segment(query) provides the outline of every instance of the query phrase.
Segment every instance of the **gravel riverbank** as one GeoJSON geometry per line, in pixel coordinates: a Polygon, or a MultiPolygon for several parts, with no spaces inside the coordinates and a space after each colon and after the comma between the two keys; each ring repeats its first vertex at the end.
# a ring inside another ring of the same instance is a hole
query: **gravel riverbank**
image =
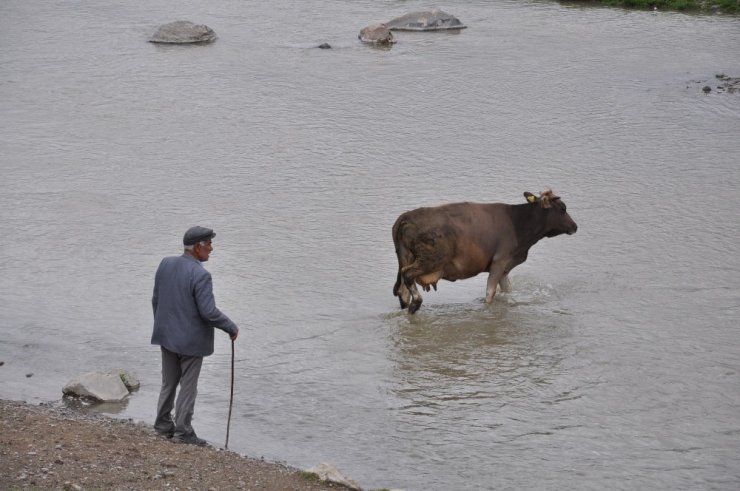
{"type": "Polygon", "coordinates": [[[279,464],[266,462],[216,448],[173,443],[158,435],[149,426],[93,414],[85,414],[70,408],[47,405],[35,406],[19,402],[0,400],[0,489],[75,489],[148,490],[152,489],[211,490],[241,489],[248,490],[309,490],[347,489],[340,485],[320,481],[313,475],[279,464]]]}

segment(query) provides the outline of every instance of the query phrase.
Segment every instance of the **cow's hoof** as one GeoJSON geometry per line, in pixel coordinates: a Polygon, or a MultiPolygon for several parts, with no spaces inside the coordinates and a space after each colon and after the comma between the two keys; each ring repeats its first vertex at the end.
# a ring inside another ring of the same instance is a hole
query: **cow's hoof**
{"type": "Polygon", "coordinates": [[[413,302],[409,305],[408,310],[409,314],[413,314],[420,308],[421,304],[421,302],[413,302]]]}

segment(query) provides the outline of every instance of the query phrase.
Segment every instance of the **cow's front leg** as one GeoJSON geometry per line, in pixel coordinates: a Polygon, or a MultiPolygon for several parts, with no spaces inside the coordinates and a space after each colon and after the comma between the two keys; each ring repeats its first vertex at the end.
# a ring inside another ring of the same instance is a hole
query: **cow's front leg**
{"type": "Polygon", "coordinates": [[[500,267],[495,264],[492,264],[487,282],[486,297],[485,301],[490,304],[493,300],[496,293],[497,286],[504,276],[504,269],[500,267]]]}
{"type": "Polygon", "coordinates": [[[501,291],[502,292],[507,293],[511,292],[512,286],[511,288],[511,283],[509,279],[508,274],[504,274],[499,281],[499,287],[501,291]]]}

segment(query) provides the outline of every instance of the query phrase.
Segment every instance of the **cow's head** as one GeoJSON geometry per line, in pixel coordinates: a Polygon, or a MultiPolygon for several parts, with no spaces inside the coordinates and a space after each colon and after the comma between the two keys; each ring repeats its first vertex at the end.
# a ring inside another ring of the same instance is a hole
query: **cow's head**
{"type": "Polygon", "coordinates": [[[546,231],[545,237],[553,237],[565,233],[569,235],[574,234],[577,230],[577,225],[567,212],[565,203],[549,189],[541,192],[539,198],[533,194],[528,192],[524,192],[525,197],[529,203],[535,206],[539,206],[545,211],[546,231]]]}

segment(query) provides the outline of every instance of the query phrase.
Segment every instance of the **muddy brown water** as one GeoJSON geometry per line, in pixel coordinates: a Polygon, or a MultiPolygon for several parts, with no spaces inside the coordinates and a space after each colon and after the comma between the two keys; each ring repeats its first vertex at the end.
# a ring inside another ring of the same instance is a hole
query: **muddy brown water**
{"type": "MultiPolygon", "coordinates": [[[[59,400],[63,384],[81,372],[122,366],[141,378],[142,388],[124,406],[102,408],[110,414],[146,421],[153,418],[159,378],[159,352],[150,344],[152,275],[161,256],[179,253],[182,232],[194,223],[213,227],[218,234],[211,262],[217,302],[243,329],[237,344],[236,385],[229,448],[302,467],[328,461],[364,486],[410,489],[737,489],[740,482],[739,206],[740,96],[700,90],[719,74],[740,77],[738,18],[571,8],[548,2],[460,1],[443,6],[469,27],[458,33],[399,33],[391,50],[376,50],[356,40],[361,27],[429,6],[419,2],[330,1],[280,2],[75,2],[56,5],[37,1],[5,0],[0,7],[0,202],[4,258],[0,286],[0,397],[38,402],[59,400]],[[576,235],[542,240],[511,276],[514,290],[484,305],[485,276],[455,283],[441,282],[414,317],[401,312],[391,292],[397,268],[389,229],[405,209],[454,201],[522,202],[522,193],[550,188],[561,195],[579,228],[576,235]],[[210,46],[156,46],[145,41],[159,25],[182,18],[211,26],[220,38],[210,46]]],[[[222,446],[228,409],[230,345],[224,334],[204,366],[194,424],[201,437],[222,446]]]]}

